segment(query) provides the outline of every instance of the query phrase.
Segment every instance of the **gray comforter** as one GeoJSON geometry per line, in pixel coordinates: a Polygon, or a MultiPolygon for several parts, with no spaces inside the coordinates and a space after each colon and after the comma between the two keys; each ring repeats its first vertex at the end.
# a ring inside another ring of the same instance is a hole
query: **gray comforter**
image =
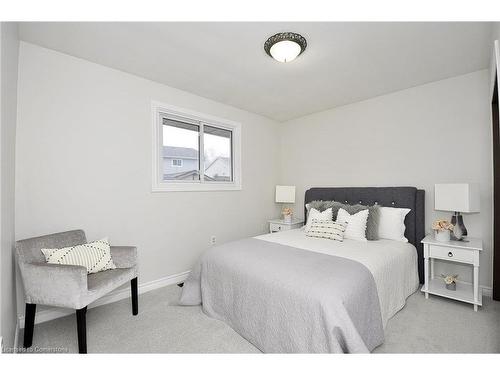
{"type": "Polygon", "coordinates": [[[370,351],[383,342],[384,336],[377,289],[372,275],[368,269],[360,263],[340,257],[316,253],[275,243],[250,238],[210,248],[201,258],[185,283],[180,301],[180,305],[197,305],[202,303],[204,312],[212,317],[223,321],[263,352],[270,353],[361,353],[370,351]]]}

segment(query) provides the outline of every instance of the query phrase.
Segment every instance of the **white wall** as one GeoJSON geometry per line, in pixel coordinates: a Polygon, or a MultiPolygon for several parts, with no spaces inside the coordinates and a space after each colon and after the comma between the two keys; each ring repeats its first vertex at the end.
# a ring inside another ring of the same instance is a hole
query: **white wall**
{"type": "Polygon", "coordinates": [[[274,192],[278,171],[277,123],[265,118],[125,73],[23,42],[20,47],[19,78],[19,105],[16,186],[16,239],[78,228],[84,228],[90,241],[108,235],[112,244],[138,245],[140,268],[140,283],[151,281],[188,270],[209,243],[210,235],[216,235],[219,243],[263,233],[266,229],[266,220],[275,216],[280,209],[274,202],[274,192]],[[242,123],[242,191],[151,193],[151,99],[242,123]]]}
{"type": "MultiPolygon", "coordinates": [[[[489,99],[489,75],[487,69],[469,74],[405,90],[286,122],[281,127],[281,167],[280,183],[296,185],[298,201],[295,209],[302,215],[303,195],[306,188],[317,186],[415,186],[426,190],[426,227],[429,232],[433,220],[440,217],[449,218],[450,214],[445,212],[434,212],[433,185],[440,182],[479,182],[481,186],[481,214],[465,215],[464,220],[471,236],[483,237],[485,249],[481,257],[481,285],[492,286],[492,228],[492,176],[491,131],[489,99]]],[[[471,270],[459,267],[460,278],[470,280],[471,270]]]]}
{"type": "Polygon", "coordinates": [[[0,156],[1,162],[0,185],[1,196],[0,205],[0,275],[0,292],[1,296],[0,303],[1,329],[0,334],[3,338],[5,348],[13,347],[16,318],[15,268],[13,253],[14,244],[15,220],[14,198],[15,186],[15,149],[17,102],[18,58],[19,42],[18,38],[17,23],[0,23],[1,69],[0,79],[1,93],[1,131],[0,135],[1,143],[1,152],[0,156]]]}
{"type": "Polygon", "coordinates": [[[500,22],[495,22],[493,23],[492,32],[492,40],[500,40],[500,22]]]}

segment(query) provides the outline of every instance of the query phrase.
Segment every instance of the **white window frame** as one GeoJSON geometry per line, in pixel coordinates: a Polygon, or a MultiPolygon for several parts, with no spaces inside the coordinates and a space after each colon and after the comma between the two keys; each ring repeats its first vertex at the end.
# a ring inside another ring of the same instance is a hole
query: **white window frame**
{"type": "Polygon", "coordinates": [[[183,167],[183,160],[178,158],[177,158],[171,160],[171,166],[174,167],[179,168],[183,167]],[[179,164],[175,164],[174,161],[178,161],[181,163],[179,164]]]}
{"type": "Polygon", "coordinates": [[[193,191],[213,191],[242,190],[241,169],[241,124],[237,122],[204,114],[187,109],[173,106],[156,101],[152,101],[152,192],[193,191]],[[161,119],[164,115],[182,121],[195,124],[200,126],[200,154],[199,163],[201,171],[199,181],[163,181],[163,157],[162,153],[163,141],[163,124],[161,119]],[[232,132],[232,172],[233,180],[229,182],[223,181],[204,181],[204,161],[203,138],[203,125],[207,125],[229,130],[232,132]]]}

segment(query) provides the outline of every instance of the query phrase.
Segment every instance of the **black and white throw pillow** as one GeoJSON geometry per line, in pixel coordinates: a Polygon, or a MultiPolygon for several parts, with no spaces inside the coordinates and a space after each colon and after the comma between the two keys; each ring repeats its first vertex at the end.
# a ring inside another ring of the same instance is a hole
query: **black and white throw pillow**
{"type": "Polygon", "coordinates": [[[79,245],[57,249],[41,249],[47,262],[51,264],[74,265],[83,266],[87,268],[87,273],[89,274],[116,268],[111,257],[110,245],[107,238],[101,240],[79,245]]]}
{"type": "Polygon", "coordinates": [[[339,241],[343,241],[345,231],[346,227],[344,224],[328,220],[312,219],[310,226],[305,232],[306,236],[313,237],[323,238],[328,239],[339,241]]]}

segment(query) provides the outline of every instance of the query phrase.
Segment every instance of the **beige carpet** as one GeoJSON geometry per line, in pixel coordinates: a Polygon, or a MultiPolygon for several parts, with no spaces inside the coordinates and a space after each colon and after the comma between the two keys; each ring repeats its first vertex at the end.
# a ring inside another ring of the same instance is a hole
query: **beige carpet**
{"type": "MultiPolygon", "coordinates": [[[[133,317],[129,299],[91,309],[87,312],[87,340],[89,353],[254,353],[259,351],[224,323],[210,318],[203,314],[200,307],[184,307],[176,305],[180,294],[180,287],[170,286],[139,295],[139,316],[133,317]]],[[[470,305],[432,296],[426,301],[422,293],[418,292],[409,298],[406,307],[388,322],[385,343],[376,349],[375,353],[481,353],[500,352],[500,303],[487,298],[483,298],[484,306],[476,313],[470,305]]],[[[61,352],[77,352],[76,317],[72,315],[35,326],[33,345],[39,348],[57,348],[61,352]]],[[[19,338],[22,344],[22,331],[19,338]]]]}

